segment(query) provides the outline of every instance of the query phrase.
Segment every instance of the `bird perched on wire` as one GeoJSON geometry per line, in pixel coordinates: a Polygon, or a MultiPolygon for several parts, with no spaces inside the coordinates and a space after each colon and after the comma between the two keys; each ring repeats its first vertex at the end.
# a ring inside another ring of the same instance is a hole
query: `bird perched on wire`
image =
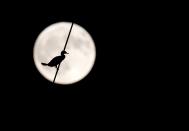
{"type": "Polygon", "coordinates": [[[41,63],[42,65],[47,66],[54,67],[58,68],[58,66],[65,58],[65,54],[70,54],[65,51],[62,51],[60,56],[57,56],[52,59],[48,64],[46,63],[41,63]]]}

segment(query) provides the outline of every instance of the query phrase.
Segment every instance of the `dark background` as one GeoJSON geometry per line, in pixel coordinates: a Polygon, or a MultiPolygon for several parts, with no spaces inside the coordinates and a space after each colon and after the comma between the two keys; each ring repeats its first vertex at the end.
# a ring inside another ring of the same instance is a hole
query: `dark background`
{"type": "MultiPolygon", "coordinates": [[[[118,5],[111,6],[98,3],[88,2],[79,7],[78,3],[55,3],[57,4],[49,3],[45,5],[25,3],[14,8],[3,9],[0,14],[2,19],[1,30],[2,37],[1,50],[1,64],[2,68],[1,79],[2,83],[1,88],[1,99],[7,108],[5,110],[13,108],[21,112],[32,110],[43,114],[48,110],[59,111],[70,108],[74,112],[77,110],[87,111],[91,110],[99,112],[103,111],[109,118],[108,111],[112,115],[116,112],[121,115],[125,113],[138,114],[143,111],[148,112],[156,110],[161,110],[161,105],[166,106],[170,104],[173,98],[169,95],[177,89],[169,86],[173,81],[170,76],[173,74],[172,69],[173,67],[168,64],[172,59],[172,53],[169,53],[175,45],[168,40],[175,38],[172,34],[176,27],[172,28],[173,26],[174,14],[165,6],[158,7],[155,3],[150,6],[144,3],[137,3],[118,5]],[[41,31],[49,25],[61,21],[75,22],[85,28],[92,36],[96,45],[97,54],[95,64],[89,75],[81,81],[72,85],[56,85],[51,89],[51,83],[41,76],[34,65],[33,56],[33,47],[36,39],[41,31]]],[[[93,115],[99,114],[93,112],[93,115]]]]}
{"type": "Polygon", "coordinates": [[[0,93],[1,126],[6,128],[23,129],[37,127],[37,129],[46,128],[55,130],[56,127],[64,128],[69,127],[69,129],[74,127],[78,129],[81,127],[89,129],[107,129],[115,130],[133,128],[162,128],[162,126],[175,127],[183,118],[176,118],[187,114],[182,114],[186,104],[187,96],[183,94],[188,87],[181,82],[188,79],[178,72],[183,72],[187,75],[186,71],[182,71],[182,57],[187,55],[181,49],[186,47],[179,48],[179,44],[188,42],[182,42],[182,37],[187,35],[181,31],[183,22],[181,17],[183,13],[179,8],[171,3],[163,3],[138,2],[128,3],[115,1],[101,2],[94,2],[90,1],[83,3],[79,3],[72,1],[62,1],[58,3],[54,1],[49,2],[36,1],[9,2],[0,4],[0,32],[1,36],[0,47],[0,62],[1,70],[0,74],[1,78],[0,93]],[[72,85],[56,85],[51,89],[51,83],[41,76],[34,65],[33,56],[33,47],[36,39],[41,31],[48,26],[59,21],[65,21],[74,22],[85,28],[92,36],[96,45],[97,54],[95,64],[89,75],[81,81],[72,85]]]}

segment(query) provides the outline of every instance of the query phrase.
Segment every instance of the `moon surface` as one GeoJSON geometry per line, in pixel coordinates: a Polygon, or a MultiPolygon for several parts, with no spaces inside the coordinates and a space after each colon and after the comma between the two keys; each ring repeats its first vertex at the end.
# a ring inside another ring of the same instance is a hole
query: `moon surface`
{"type": "MultiPolygon", "coordinates": [[[[66,47],[66,51],[70,54],[65,54],[66,56],[64,60],[63,60],[61,64],[56,78],[55,83],[60,84],[72,84],[77,82],[81,80],[88,75],[88,74],[91,70],[94,64],[96,57],[96,51],[95,44],[92,38],[88,32],[82,27],[79,25],[74,23],[68,42],[66,47]]],[[[41,32],[36,40],[34,45],[33,54],[34,62],[38,70],[41,74],[44,77],[48,80],[52,82],[54,78],[56,72],[56,68],[54,67],[44,66],[41,64],[42,62],[47,63],[51,60],[56,56],[59,56],[64,47],[69,31],[71,26],[71,22],[60,22],[51,25],[46,28],[41,32]]]]}

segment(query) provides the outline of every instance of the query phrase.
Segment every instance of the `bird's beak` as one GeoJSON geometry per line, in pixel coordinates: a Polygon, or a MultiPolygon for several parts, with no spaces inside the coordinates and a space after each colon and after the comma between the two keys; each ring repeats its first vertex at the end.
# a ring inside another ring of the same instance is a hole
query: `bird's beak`
{"type": "Polygon", "coordinates": [[[66,54],[70,54],[68,53],[66,52],[66,54]]]}

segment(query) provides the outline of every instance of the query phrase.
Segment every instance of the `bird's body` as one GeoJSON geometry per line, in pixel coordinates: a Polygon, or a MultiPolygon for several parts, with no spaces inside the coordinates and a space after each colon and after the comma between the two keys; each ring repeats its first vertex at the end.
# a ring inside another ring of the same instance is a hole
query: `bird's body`
{"type": "Polygon", "coordinates": [[[64,60],[65,56],[64,55],[62,56],[57,56],[51,60],[48,64],[48,66],[52,66],[50,67],[54,66],[57,66],[59,64],[64,60]]]}
{"type": "Polygon", "coordinates": [[[46,63],[40,63],[45,66],[56,67],[65,59],[65,55],[63,54],[68,54],[68,53],[64,51],[65,52],[61,53],[61,56],[57,56],[52,59],[48,64],[46,63]]]}

